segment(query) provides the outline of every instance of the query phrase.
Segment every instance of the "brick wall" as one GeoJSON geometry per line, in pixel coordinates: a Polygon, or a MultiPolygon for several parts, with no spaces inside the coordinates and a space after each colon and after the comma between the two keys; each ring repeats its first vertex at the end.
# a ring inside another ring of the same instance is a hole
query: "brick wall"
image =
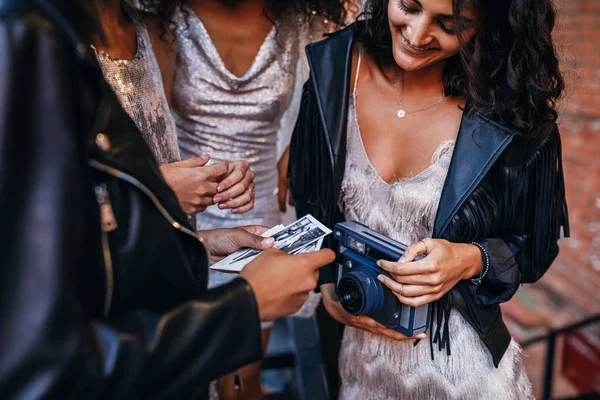
{"type": "MultiPolygon", "coordinates": [[[[550,328],[562,326],[591,314],[600,313],[600,0],[556,0],[558,11],[558,26],[555,32],[555,37],[560,50],[568,86],[567,97],[562,101],[559,120],[563,143],[563,156],[570,216],[572,238],[561,240],[561,252],[555,263],[543,279],[534,285],[521,288],[515,298],[504,307],[507,322],[516,339],[520,340],[550,328]]],[[[525,362],[536,393],[540,397],[544,346],[536,346],[525,351],[529,356],[525,362]]],[[[555,396],[575,395],[578,391],[557,372],[555,379],[555,396]]],[[[600,348],[600,329],[598,325],[584,330],[585,335],[600,348]]]]}

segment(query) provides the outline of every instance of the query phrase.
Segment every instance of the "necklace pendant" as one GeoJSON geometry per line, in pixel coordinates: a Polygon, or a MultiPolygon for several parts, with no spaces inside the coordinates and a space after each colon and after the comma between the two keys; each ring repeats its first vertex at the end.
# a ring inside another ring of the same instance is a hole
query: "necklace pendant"
{"type": "Polygon", "coordinates": [[[397,117],[401,119],[405,117],[406,113],[403,109],[399,109],[397,112],[397,117]]]}

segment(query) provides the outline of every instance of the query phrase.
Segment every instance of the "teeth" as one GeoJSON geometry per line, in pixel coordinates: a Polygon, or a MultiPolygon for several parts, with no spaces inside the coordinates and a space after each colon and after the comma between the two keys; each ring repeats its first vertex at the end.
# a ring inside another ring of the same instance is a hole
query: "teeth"
{"type": "Polygon", "coordinates": [[[402,37],[404,41],[407,45],[407,46],[416,51],[427,51],[428,49],[426,48],[422,48],[416,47],[410,44],[410,43],[402,34],[402,37]]]}

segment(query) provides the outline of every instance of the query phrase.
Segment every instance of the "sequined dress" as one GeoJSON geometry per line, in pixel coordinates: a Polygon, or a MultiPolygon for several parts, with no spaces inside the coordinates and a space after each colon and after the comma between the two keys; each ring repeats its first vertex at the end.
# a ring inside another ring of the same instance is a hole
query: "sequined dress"
{"type": "Polygon", "coordinates": [[[152,49],[152,45],[141,15],[137,10],[127,6],[126,10],[132,20],[136,23],[137,45],[136,56],[131,60],[120,60],[113,57],[101,50],[94,48],[95,53],[105,78],[116,94],[123,108],[136,124],[160,165],[171,163],[180,160],[174,121],[165,96],[159,67],[152,49]]]}
{"type": "MultiPolygon", "coordinates": [[[[513,340],[502,359],[498,369],[494,367],[491,355],[474,330],[458,312],[454,311],[450,314],[449,325],[452,347],[451,355],[436,350],[432,361],[428,339],[414,345],[414,341],[395,341],[386,337],[350,327],[346,327],[341,347],[339,365],[342,382],[339,399],[354,400],[413,399],[418,400],[431,399],[476,400],[483,399],[506,400],[519,400],[532,398],[531,387],[522,364],[520,347],[513,340]]],[[[347,127],[347,157],[342,191],[345,219],[353,221],[360,221],[377,231],[402,243],[411,244],[431,235],[439,201],[454,147],[454,141],[442,142],[432,157],[429,167],[411,178],[390,183],[384,181],[370,162],[362,142],[356,111],[356,91],[350,100],[347,127]]]]}
{"type": "MultiPolygon", "coordinates": [[[[255,173],[255,207],[250,212],[238,215],[214,206],[197,215],[197,229],[208,229],[255,224],[270,226],[278,225],[281,219],[277,202],[278,175],[277,166],[280,150],[288,144],[298,111],[301,87],[307,76],[306,62],[303,58],[305,45],[321,37],[327,26],[312,19],[286,13],[278,19],[266,37],[248,71],[239,78],[227,69],[201,20],[189,6],[185,5],[177,12],[174,19],[181,25],[187,28],[175,31],[178,47],[178,53],[173,91],[173,107],[181,156],[185,159],[207,153],[211,155],[211,162],[245,159],[249,161],[255,173]]],[[[225,282],[230,275],[211,273],[211,286],[225,282]]]]}

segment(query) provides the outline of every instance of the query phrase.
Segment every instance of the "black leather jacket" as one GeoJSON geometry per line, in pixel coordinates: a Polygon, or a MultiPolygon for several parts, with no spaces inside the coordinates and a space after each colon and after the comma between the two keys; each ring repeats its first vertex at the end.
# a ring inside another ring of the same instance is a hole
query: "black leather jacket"
{"type": "Polygon", "coordinates": [[[60,1],[0,0],[0,221],[3,227],[0,249],[0,399],[105,399],[206,398],[208,381],[261,358],[259,317],[255,298],[247,282],[239,278],[221,288],[207,291],[207,254],[195,233],[191,230],[175,196],[161,176],[156,163],[132,120],[126,115],[104,78],[88,46],[77,39],[60,1]]]}
{"type": "MultiPolygon", "coordinates": [[[[546,136],[528,141],[508,129],[467,111],[463,116],[448,174],[442,193],[434,226],[433,237],[461,243],[477,241],[483,244],[490,256],[490,269],[480,287],[467,281],[461,282],[437,303],[438,319],[442,314],[446,320],[451,309],[456,309],[475,329],[489,350],[496,367],[510,342],[510,336],[501,316],[499,303],[509,300],[520,284],[534,282],[542,276],[557,255],[561,225],[568,236],[568,221],[562,170],[560,137],[556,126],[546,136]]],[[[300,113],[291,143],[289,176],[292,193],[299,215],[310,213],[330,227],[344,218],[338,202],[343,178],[346,152],[346,126],[350,81],[352,47],[356,36],[355,24],[320,42],[307,47],[307,53],[311,70],[310,78],[304,88],[300,113]]],[[[334,266],[321,270],[320,283],[335,282],[334,266]]],[[[449,345],[447,338],[438,338],[442,346],[449,345]]],[[[429,336],[439,335],[439,330],[429,336]]]]}

